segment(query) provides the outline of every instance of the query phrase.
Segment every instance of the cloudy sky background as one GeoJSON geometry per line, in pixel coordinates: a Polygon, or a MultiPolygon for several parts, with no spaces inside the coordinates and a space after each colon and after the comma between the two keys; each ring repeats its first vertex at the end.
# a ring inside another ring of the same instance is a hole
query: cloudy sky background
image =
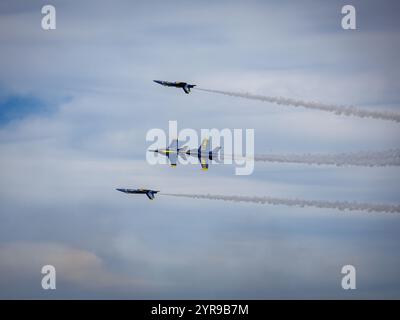
{"type": "Polygon", "coordinates": [[[256,195],[323,200],[354,200],[364,202],[398,203],[400,198],[399,168],[356,168],[258,163],[251,176],[235,176],[233,166],[214,165],[205,173],[196,166],[150,166],[146,161],[146,132],[153,128],[168,129],[168,120],[177,120],[179,128],[254,128],[256,153],[379,151],[399,147],[400,124],[394,122],[348,117],[195,91],[190,95],[154,84],[152,79],[181,80],[214,89],[243,91],[376,109],[399,110],[400,95],[398,16],[400,5],[394,1],[350,1],[357,9],[357,31],[341,29],[341,9],[348,1],[245,1],[192,2],[182,1],[51,1],[57,11],[57,30],[41,30],[41,8],[47,1],[1,1],[0,9],[0,298],[400,298],[400,217],[395,215],[209,201],[158,196],[152,203],[142,196],[129,196],[115,191],[115,187],[146,187],[173,193],[211,193],[231,195],[256,195]],[[45,264],[55,265],[57,272],[57,290],[42,291],[40,269],[45,264]],[[351,264],[357,268],[357,291],[341,290],[341,266],[351,264]]]}

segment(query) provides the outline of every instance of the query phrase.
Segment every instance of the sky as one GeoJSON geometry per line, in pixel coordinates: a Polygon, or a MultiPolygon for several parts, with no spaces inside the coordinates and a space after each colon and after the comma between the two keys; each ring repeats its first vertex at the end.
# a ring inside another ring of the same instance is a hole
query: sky
{"type": "Polygon", "coordinates": [[[50,2],[4,0],[0,5],[0,299],[249,299],[312,298],[369,299],[400,298],[400,216],[394,214],[338,211],[331,209],[303,208],[180,198],[157,195],[154,202],[143,196],[122,194],[114,188],[149,188],[168,193],[186,193],[236,195],[398,204],[400,197],[399,167],[340,167],[256,162],[253,175],[237,176],[233,165],[211,165],[206,173],[197,165],[179,165],[174,169],[164,165],[151,165],[146,162],[146,133],[153,128],[168,130],[168,121],[177,120],[179,129],[255,129],[255,153],[332,153],[399,149],[400,124],[388,121],[341,116],[325,112],[277,105],[193,90],[188,96],[179,89],[161,87],[151,81],[155,79],[190,82],[206,88],[278,96],[379,110],[399,111],[400,94],[398,2],[394,1],[198,1],[50,1],[56,9],[56,30],[41,29],[41,8],[50,2]],[[341,7],[350,3],[356,7],[357,30],[342,30],[341,7]],[[357,270],[357,290],[343,290],[341,268],[350,263],[357,270]],[[57,290],[43,290],[41,268],[48,263],[56,267],[57,290]]]}

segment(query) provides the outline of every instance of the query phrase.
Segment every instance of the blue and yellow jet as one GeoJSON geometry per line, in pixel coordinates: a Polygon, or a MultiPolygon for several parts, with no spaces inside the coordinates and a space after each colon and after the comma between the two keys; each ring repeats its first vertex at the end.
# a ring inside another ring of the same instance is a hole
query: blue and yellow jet
{"type": "Polygon", "coordinates": [[[219,160],[219,152],[221,148],[222,147],[217,147],[212,150],[209,150],[209,139],[205,138],[202,142],[198,149],[192,149],[184,152],[184,154],[198,158],[202,168],[202,170],[208,170],[209,164],[208,165],[208,160],[219,160]]]}
{"type": "Polygon", "coordinates": [[[152,80],[156,83],[160,84],[164,86],[173,87],[182,88],[185,93],[188,94],[190,93],[190,89],[194,88],[196,85],[189,84],[185,82],[171,82],[159,80],[152,80]]]}
{"type": "Polygon", "coordinates": [[[183,153],[185,153],[188,148],[187,147],[179,148],[178,147],[178,139],[173,139],[169,146],[164,149],[149,150],[147,151],[158,153],[166,156],[168,159],[170,163],[171,167],[176,167],[177,163],[178,154],[183,153]]]}
{"type": "Polygon", "coordinates": [[[117,188],[116,190],[124,193],[131,194],[146,194],[147,196],[150,200],[154,200],[155,196],[155,194],[159,192],[160,191],[157,191],[149,189],[127,189],[117,188]]]}

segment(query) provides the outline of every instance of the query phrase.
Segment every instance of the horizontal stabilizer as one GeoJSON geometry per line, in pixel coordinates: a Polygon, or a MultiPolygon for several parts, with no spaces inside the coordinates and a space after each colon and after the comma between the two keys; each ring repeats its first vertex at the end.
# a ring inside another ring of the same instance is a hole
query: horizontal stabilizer
{"type": "Polygon", "coordinates": [[[179,153],[179,155],[183,160],[187,160],[187,158],[186,153],[179,153]]]}
{"type": "Polygon", "coordinates": [[[220,151],[221,147],[220,146],[215,148],[211,151],[213,152],[211,153],[216,154],[220,151]]]}

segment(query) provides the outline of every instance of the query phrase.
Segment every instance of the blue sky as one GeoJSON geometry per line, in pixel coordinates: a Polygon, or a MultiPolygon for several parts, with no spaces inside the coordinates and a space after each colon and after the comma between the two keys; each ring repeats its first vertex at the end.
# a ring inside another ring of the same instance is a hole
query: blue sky
{"type": "Polygon", "coordinates": [[[262,1],[238,2],[126,1],[52,1],[57,11],[57,30],[43,31],[40,26],[42,1],[3,1],[0,5],[0,267],[0,298],[387,298],[400,298],[400,220],[396,215],[219,202],[158,196],[152,203],[143,197],[130,197],[115,191],[115,187],[147,187],[168,192],[256,195],[323,200],[352,200],[364,202],[399,203],[399,168],[356,168],[256,163],[255,172],[249,176],[235,176],[233,166],[214,165],[205,173],[196,166],[149,166],[145,159],[147,131],[153,128],[168,129],[168,120],[177,120],[179,128],[254,128],[256,153],[379,151],[399,147],[400,124],[370,119],[360,119],[194,91],[190,95],[154,84],[152,79],[181,80],[211,88],[287,97],[368,108],[398,110],[400,96],[398,4],[394,1],[352,1],[357,11],[357,30],[345,31],[340,26],[342,1],[262,1]],[[349,292],[341,289],[341,266],[352,263],[357,269],[357,290],[349,292]],[[52,263],[57,269],[57,290],[42,291],[40,268],[52,263]]]}
{"type": "Polygon", "coordinates": [[[10,95],[12,96],[3,97],[0,101],[0,106],[1,114],[0,122],[3,124],[13,120],[17,120],[27,116],[27,115],[40,112],[46,109],[44,103],[35,97],[24,96],[20,95],[10,95]]]}

